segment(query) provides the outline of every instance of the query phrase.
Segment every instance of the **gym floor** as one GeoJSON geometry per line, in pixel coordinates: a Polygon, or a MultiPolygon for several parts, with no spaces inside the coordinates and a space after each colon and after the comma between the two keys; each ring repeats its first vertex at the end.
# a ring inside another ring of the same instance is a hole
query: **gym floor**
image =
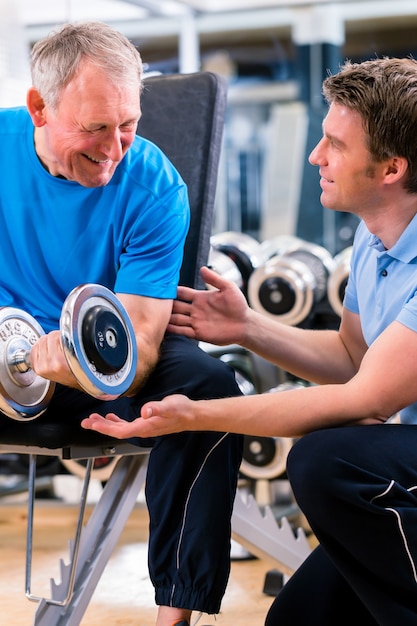
{"type": "MultiPolygon", "coordinates": [[[[104,623],[114,626],[154,626],[156,611],[153,599],[153,591],[148,575],[147,564],[148,515],[146,506],[140,497],[100,580],[80,626],[100,626],[104,623]]],[[[73,476],[58,476],[54,479],[54,489],[57,499],[38,499],[35,508],[35,524],[31,590],[34,595],[48,596],[50,592],[49,582],[51,578],[59,580],[59,559],[68,560],[68,540],[73,537],[78,510],[79,480],[73,476]]],[[[1,551],[0,570],[0,626],[29,626],[32,622],[37,605],[25,598],[25,560],[27,515],[26,496],[24,493],[0,498],[0,547],[1,551]]],[[[263,592],[265,576],[273,567],[272,563],[253,558],[237,558],[232,561],[231,574],[221,613],[216,616],[203,615],[198,626],[263,626],[265,617],[273,598],[263,592]]],[[[101,487],[92,485],[88,511],[92,510],[94,498],[94,488],[98,493],[101,487]]],[[[244,556],[245,552],[238,549],[236,555],[244,556]]]]}

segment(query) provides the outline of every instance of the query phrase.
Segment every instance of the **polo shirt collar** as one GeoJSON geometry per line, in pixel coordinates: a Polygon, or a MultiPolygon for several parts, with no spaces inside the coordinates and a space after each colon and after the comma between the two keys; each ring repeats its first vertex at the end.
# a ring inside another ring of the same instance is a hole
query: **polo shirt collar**
{"type": "Polygon", "coordinates": [[[385,249],[379,237],[371,233],[369,237],[368,245],[379,252],[383,252],[395,259],[404,263],[408,263],[417,257],[417,213],[403,232],[398,240],[392,248],[388,250],[385,249]]]}

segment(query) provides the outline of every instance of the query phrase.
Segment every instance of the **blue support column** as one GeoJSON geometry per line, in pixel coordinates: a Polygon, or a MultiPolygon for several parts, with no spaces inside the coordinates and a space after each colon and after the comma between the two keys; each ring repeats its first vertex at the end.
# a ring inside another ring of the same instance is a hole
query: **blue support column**
{"type": "Polygon", "coordinates": [[[343,61],[342,50],[345,37],[344,22],[339,10],[339,5],[326,5],[303,8],[297,11],[297,19],[294,27],[293,38],[297,50],[296,67],[296,74],[300,87],[300,99],[305,103],[308,113],[308,129],[306,145],[306,155],[303,173],[297,224],[297,236],[326,247],[333,255],[351,244],[357,221],[355,217],[348,214],[336,213],[323,208],[320,202],[320,189],[317,169],[308,163],[308,156],[322,136],[322,122],[327,110],[322,94],[322,82],[329,73],[336,73],[343,61]]]}
{"type": "Polygon", "coordinates": [[[322,82],[329,72],[334,73],[338,70],[341,60],[341,51],[340,46],[332,43],[324,42],[315,42],[313,43],[297,45],[296,59],[295,66],[296,78],[300,86],[300,99],[313,109],[318,109],[322,114],[323,110],[323,102],[321,92],[322,82]]]}
{"type": "Polygon", "coordinates": [[[319,6],[312,6],[295,10],[296,19],[293,30],[293,40],[297,50],[296,65],[296,71],[301,89],[301,98],[305,103],[314,108],[322,108],[321,86],[323,80],[329,72],[334,73],[338,70],[341,59],[341,50],[345,40],[345,33],[344,22],[339,5],[327,4],[319,6]]]}

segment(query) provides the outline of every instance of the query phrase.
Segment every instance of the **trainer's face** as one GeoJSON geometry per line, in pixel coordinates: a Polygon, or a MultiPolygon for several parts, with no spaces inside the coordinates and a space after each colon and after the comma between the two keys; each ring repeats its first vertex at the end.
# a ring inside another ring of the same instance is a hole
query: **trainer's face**
{"type": "Polygon", "coordinates": [[[139,86],[112,83],[104,71],[86,61],[75,77],[64,89],[61,95],[58,107],[54,110],[44,105],[42,111],[42,123],[36,123],[35,142],[37,154],[44,165],[53,176],[59,176],[78,183],[86,187],[104,187],[111,179],[116,169],[134,140],[137,124],[141,114],[139,86]]]}
{"type": "Polygon", "coordinates": [[[310,163],[319,167],[322,205],[330,209],[360,214],[365,211],[378,207],[383,181],[383,177],[385,164],[373,162],[367,146],[365,133],[359,113],[347,107],[333,103],[330,107],[327,115],[323,123],[323,137],[311,153],[309,159],[310,163]]]}

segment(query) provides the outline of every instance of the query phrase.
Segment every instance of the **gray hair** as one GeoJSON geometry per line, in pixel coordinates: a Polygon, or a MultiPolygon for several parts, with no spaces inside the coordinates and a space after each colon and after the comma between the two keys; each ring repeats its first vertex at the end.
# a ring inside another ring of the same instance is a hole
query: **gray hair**
{"type": "Polygon", "coordinates": [[[116,84],[122,83],[133,86],[137,85],[140,93],[142,86],[143,67],[141,57],[134,45],[122,34],[105,23],[97,22],[87,22],[76,24],[66,24],[58,30],[52,32],[45,38],[35,43],[31,53],[31,72],[33,85],[38,91],[46,104],[55,110],[59,104],[60,96],[63,90],[76,74],[83,61],[87,60],[106,72],[110,80],[116,84]]]}

